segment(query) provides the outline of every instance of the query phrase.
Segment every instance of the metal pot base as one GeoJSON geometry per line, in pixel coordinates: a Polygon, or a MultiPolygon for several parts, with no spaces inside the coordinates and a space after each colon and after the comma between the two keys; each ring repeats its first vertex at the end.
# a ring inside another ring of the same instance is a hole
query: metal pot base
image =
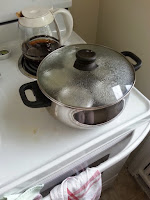
{"type": "Polygon", "coordinates": [[[49,113],[56,119],[62,122],[68,126],[75,128],[86,129],[91,129],[96,128],[102,125],[104,125],[110,122],[120,115],[124,108],[127,100],[127,97],[126,100],[123,100],[114,105],[107,108],[97,110],[87,111],[80,110],[76,110],[69,108],[64,107],[56,104],[57,103],[52,102],[51,106],[46,108],[49,113]]]}

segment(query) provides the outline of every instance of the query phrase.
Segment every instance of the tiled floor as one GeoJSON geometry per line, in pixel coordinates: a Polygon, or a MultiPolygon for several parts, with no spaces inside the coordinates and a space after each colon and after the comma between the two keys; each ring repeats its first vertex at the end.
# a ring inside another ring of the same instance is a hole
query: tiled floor
{"type": "Polygon", "coordinates": [[[146,195],[141,189],[134,179],[128,172],[126,167],[124,167],[122,171],[120,173],[118,177],[114,183],[113,187],[103,192],[102,191],[102,195],[100,199],[101,200],[149,200],[149,199],[146,195]]]}

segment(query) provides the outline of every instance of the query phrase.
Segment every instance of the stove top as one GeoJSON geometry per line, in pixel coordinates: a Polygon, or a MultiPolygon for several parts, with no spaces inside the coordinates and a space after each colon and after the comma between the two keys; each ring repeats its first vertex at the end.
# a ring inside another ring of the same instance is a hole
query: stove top
{"type": "MultiPolygon", "coordinates": [[[[11,49],[12,53],[10,57],[6,60],[0,60],[0,75],[1,73],[0,82],[0,158],[1,162],[0,167],[0,188],[3,188],[9,184],[12,185],[19,183],[25,182],[24,186],[28,186],[28,179],[32,178],[36,182],[38,172],[39,173],[38,178],[42,178],[40,176],[39,170],[42,169],[43,173],[49,169],[56,170],[64,163],[64,165],[73,160],[83,156],[83,155],[92,150],[110,142],[121,135],[119,131],[144,117],[149,111],[149,101],[138,91],[134,87],[130,95],[129,101],[123,112],[113,121],[106,125],[100,126],[99,128],[90,130],[79,130],[68,127],[52,117],[49,114],[45,108],[36,109],[28,108],[23,104],[19,95],[19,87],[25,83],[31,82],[31,76],[28,77],[21,73],[18,67],[18,60],[21,54],[21,50],[19,46],[19,42],[17,41],[11,41],[2,44],[2,45],[11,49]]],[[[65,45],[85,42],[74,32],[73,32],[71,38],[65,45]]]]}

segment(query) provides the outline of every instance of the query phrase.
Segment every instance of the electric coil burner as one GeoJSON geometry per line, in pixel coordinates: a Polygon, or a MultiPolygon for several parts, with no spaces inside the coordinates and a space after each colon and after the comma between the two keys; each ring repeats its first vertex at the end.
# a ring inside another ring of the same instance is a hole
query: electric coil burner
{"type": "Polygon", "coordinates": [[[30,61],[23,56],[21,56],[18,62],[18,66],[20,71],[21,71],[21,73],[30,78],[37,79],[36,77],[38,66],[39,65],[35,65],[31,63],[33,62],[28,62],[30,61]]]}
{"type": "MultiPolygon", "coordinates": [[[[29,59],[22,55],[19,60],[18,63],[19,70],[20,70],[22,74],[28,77],[33,79],[37,79],[36,75],[37,73],[38,67],[40,63],[40,61],[36,61],[36,63],[34,60],[34,62],[30,59],[29,59]]],[[[65,45],[58,47],[60,48],[65,47],[63,46],[65,45]]]]}

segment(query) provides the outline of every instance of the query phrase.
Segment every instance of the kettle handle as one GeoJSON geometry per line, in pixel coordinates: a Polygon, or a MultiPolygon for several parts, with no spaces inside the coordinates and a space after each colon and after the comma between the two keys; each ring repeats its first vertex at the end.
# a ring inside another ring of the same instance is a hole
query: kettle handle
{"type": "MultiPolygon", "coordinates": [[[[73,20],[72,16],[68,10],[61,8],[62,9],[51,10],[52,14],[53,12],[54,18],[55,20],[55,16],[58,14],[61,14],[63,17],[66,28],[66,32],[64,36],[61,36],[59,29],[58,27],[58,33],[60,37],[60,44],[62,45],[67,41],[71,34],[73,29],[73,20]]],[[[56,22],[55,22],[56,24],[58,23],[56,22]]]]}

